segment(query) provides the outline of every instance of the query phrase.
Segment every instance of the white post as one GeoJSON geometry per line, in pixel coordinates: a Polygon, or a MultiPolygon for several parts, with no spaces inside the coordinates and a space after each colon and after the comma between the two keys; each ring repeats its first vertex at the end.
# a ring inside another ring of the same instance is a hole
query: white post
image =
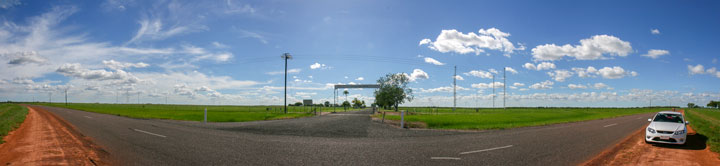
{"type": "Polygon", "coordinates": [[[205,108],[204,113],[204,122],[207,123],[207,108],[205,108]]]}
{"type": "Polygon", "coordinates": [[[404,128],[404,116],[405,112],[403,109],[401,112],[401,120],[400,127],[403,128],[404,128]]]}

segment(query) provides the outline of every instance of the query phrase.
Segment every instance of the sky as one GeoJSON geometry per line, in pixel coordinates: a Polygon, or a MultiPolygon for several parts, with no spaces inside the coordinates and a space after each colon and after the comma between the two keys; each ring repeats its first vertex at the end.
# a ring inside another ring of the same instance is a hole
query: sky
{"type": "MultiPolygon", "coordinates": [[[[333,100],[333,84],[373,84],[386,74],[405,73],[409,78],[415,99],[400,106],[453,106],[453,76],[456,68],[457,107],[503,107],[503,97],[505,106],[518,107],[552,106],[557,107],[630,107],[666,105],[685,106],[690,102],[705,105],[711,100],[720,100],[720,55],[717,51],[720,23],[720,1],[411,1],[407,0],[389,1],[274,1],[207,0],[203,1],[160,0],[156,1],[114,0],[82,1],[2,0],[0,7],[0,100],[64,102],[66,90],[69,102],[252,105],[283,105],[284,66],[283,53],[293,55],[288,61],[288,104],[312,98],[315,103],[333,100]]],[[[349,89],[348,101],[357,98],[372,104],[374,89],[349,89]]],[[[345,101],[341,92],[338,101],[345,101]]]]}

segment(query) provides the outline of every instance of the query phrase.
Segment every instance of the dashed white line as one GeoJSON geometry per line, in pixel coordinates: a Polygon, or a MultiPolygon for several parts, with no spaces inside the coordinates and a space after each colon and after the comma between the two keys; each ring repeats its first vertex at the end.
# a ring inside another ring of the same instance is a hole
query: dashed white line
{"type": "Polygon", "coordinates": [[[147,134],[156,136],[165,138],[166,136],[158,134],[152,133],[150,132],[137,129],[132,129],[138,132],[144,133],[147,134]]]}
{"type": "Polygon", "coordinates": [[[617,125],[617,123],[612,123],[614,124],[611,124],[603,126],[604,127],[608,127],[617,125]]]}
{"type": "Polygon", "coordinates": [[[509,148],[513,146],[514,145],[508,145],[506,146],[498,147],[486,149],[478,150],[475,151],[461,152],[460,155],[467,154],[476,153],[488,151],[496,150],[500,149],[509,148]]]}
{"type": "Polygon", "coordinates": [[[432,160],[459,160],[462,158],[450,157],[431,157],[432,160]]]}
{"type": "Polygon", "coordinates": [[[86,118],[92,119],[92,117],[88,116],[83,116],[86,118]]]}

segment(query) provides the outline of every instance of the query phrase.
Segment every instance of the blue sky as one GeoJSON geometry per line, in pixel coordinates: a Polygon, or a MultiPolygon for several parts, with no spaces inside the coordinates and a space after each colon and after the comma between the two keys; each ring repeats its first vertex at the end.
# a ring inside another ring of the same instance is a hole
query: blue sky
{"type": "MultiPolygon", "coordinates": [[[[291,53],[288,98],[292,102],[310,98],[316,101],[332,101],[332,85],[371,83],[388,73],[406,73],[414,80],[411,84],[416,98],[405,106],[452,106],[452,85],[453,65],[458,67],[458,105],[465,107],[492,107],[492,87],[496,87],[496,106],[502,106],[502,68],[507,67],[507,106],[574,106],[619,107],[652,105],[686,105],[689,101],[705,105],[710,100],[720,100],[720,77],[716,38],[720,36],[720,3],[713,1],[699,1],[692,3],[677,1],[339,1],[138,1],[128,0],[84,1],[35,1],[11,0],[0,3],[0,90],[0,97],[13,101],[46,100],[64,101],[62,94],[67,88],[70,102],[137,102],[139,96],[142,103],[167,103],[256,105],[282,104],[283,66],[282,53],[291,53]]],[[[350,97],[373,101],[372,90],[350,89],[350,97]]]]}

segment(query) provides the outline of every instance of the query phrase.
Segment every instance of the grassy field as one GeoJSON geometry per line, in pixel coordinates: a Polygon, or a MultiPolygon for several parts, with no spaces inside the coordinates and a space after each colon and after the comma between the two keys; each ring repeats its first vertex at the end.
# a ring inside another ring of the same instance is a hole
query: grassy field
{"type": "Polygon", "coordinates": [[[686,109],[685,113],[690,124],[693,129],[697,132],[707,137],[708,137],[707,143],[710,147],[711,151],[715,152],[720,153],[720,110],[716,109],[686,109]]]}
{"type": "MultiPolygon", "coordinates": [[[[419,108],[407,107],[400,110],[408,110],[411,114],[404,119],[409,122],[422,122],[426,124],[428,128],[441,129],[469,129],[473,130],[492,129],[501,129],[530,126],[534,126],[561,123],[608,118],[628,115],[655,112],[669,109],[667,108],[508,108],[508,110],[483,108],[479,109],[465,108],[458,108],[455,112],[450,108],[419,108]]],[[[387,115],[385,119],[396,120],[400,120],[400,116],[394,115],[387,115]]],[[[378,117],[381,115],[374,115],[378,117]]]]}
{"type": "Polygon", "coordinates": [[[20,125],[25,119],[28,112],[27,108],[23,106],[12,104],[0,104],[0,143],[4,143],[3,138],[11,131],[16,128],[20,126],[20,125]]]}
{"type": "MultiPolygon", "coordinates": [[[[33,104],[67,108],[92,112],[116,115],[121,116],[137,118],[166,119],[196,121],[203,121],[204,109],[208,108],[208,121],[213,122],[239,122],[265,120],[296,118],[309,116],[313,116],[312,112],[314,108],[318,112],[332,112],[332,107],[288,107],[288,113],[285,114],[282,106],[226,106],[204,105],[173,105],[151,104],[108,104],[86,103],[69,103],[67,106],[63,103],[29,103],[33,104]]],[[[337,108],[338,113],[344,111],[343,108],[337,108]]]]}

